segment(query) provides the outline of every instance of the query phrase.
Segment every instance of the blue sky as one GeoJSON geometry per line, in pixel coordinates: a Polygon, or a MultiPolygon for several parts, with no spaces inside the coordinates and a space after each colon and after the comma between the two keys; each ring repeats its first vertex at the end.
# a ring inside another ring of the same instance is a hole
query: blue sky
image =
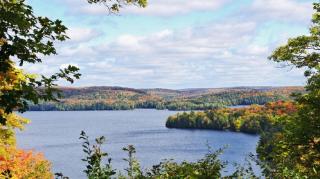
{"type": "MultiPolygon", "coordinates": [[[[79,66],[83,76],[73,86],[124,86],[138,88],[195,88],[245,86],[269,86],[304,85],[303,69],[281,68],[281,65],[271,62],[267,58],[276,47],[285,43],[288,38],[308,33],[312,11],[312,1],[308,0],[149,0],[148,8],[127,7],[118,15],[110,15],[102,5],[90,5],[84,0],[27,0],[37,15],[48,16],[53,19],[61,19],[69,29],[68,33],[70,40],[56,44],[59,55],[46,57],[42,65],[28,65],[24,68],[29,72],[49,75],[55,72],[60,68],[70,64],[79,66]]],[[[69,85],[64,83],[60,85],[69,85]]]]}

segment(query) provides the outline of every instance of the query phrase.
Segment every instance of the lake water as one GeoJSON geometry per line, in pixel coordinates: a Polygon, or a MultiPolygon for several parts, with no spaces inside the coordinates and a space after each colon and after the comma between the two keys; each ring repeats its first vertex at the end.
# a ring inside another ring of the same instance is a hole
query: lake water
{"type": "MultiPolygon", "coordinates": [[[[244,163],[246,155],[250,152],[255,153],[255,149],[259,137],[240,133],[204,130],[191,130],[169,129],[165,128],[165,123],[168,116],[176,113],[175,111],[143,109],[120,111],[73,111],[63,112],[59,111],[45,112],[27,112],[22,115],[33,121],[26,127],[25,131],[16,133],[19,147],[26,149],[32,149],[43,152],[48,160],[53,162],[53,168],[54,172],[61,172],[73,179],[80,179],[86,177],[82,172],[86,164],[80,160],[84,156],[81,146],[81,142],[78,138],[82,129],[93,139],[101,135],[106,136],[107,142],[102,148],[109,153],[112,158],[112,164],[114,168],[121,169],[125,168],[126,164],[122,159],[128,155],[120,149],[132,143],[136,148],[137,152],[137,157],[141,163],[142,167],[149,168],[154,164],[158,164],[162,159],[169,159],[173,158],[177,161],[187,160],[188,161],[195,161],[205,155],[208,150],[207,143],[214,149],[222,148],[225,145],[229,145],[220,158],[231,162],[244,163]]],[[[231,165],[227,170],[231,170],[231,165]]]]}

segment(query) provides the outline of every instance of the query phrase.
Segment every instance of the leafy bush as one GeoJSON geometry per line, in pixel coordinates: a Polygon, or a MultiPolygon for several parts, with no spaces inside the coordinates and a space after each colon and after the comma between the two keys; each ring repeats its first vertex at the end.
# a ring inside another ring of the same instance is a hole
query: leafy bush
{"type": "Polygon", "coordinates": [[[95,144],[90,145],[88,136],[82,130],[80,139],[84,140],[82,147],[86,157],[82,160],[86,162],[86,170],[84,170],[89,179],[103,179],[112,178],[127,179],[125,178],[134,179],[180,179],[180,178],[197,179],[226,178],[224,179],[235,178],[241,179],[250,178],[259,178],[256,177],[250,164],[247,166],[242,166],[238,165],[235,171],[229,176],[222,176],[223,169],[227,166],[227,162],[219,160],[219,156],[223,153],[224,148],[213,151],[209,148],[209,152],[201,159],[195,162],[189,162],[185,161],[178,163],[173,160],[165,160],[156,165],[151,168],[144,171],[142,170],[138,161],[135,156],[136,150],[134,146],[130,145],[123,148],[123,151],[128,152],[128,158],[123,159],[128,163],[128,167],[125,169],[126,175],[119,172],[117,177],[115,177],[116,171],[111,165],[111,158],[109,158],[107,153],[101,151],[101,146],[105,140],[104,136],[96,139],[95,144]],[[103,164],[105,160],[107,163],[103,164]]]}
{"type": "Polygon", "coordinates": [[[115,170],[112,169],[111,162],[111,158],[108,158],[108,153],[102,151],[100,146],[104,143],[105,139],[103,136],[95,139],[95,143],[91,147],[89,140],[89,138],[83,130],[80,135],[80,139],[84,140],[83,141],[83,145],[82,143],[83,150],[86,155],[87,156],[81,160],[87,163],[86,168],[84,171],[89,179],[107,179],[116,174],[115,170]],[[107,158],[107,162],[107,163],[103,165],[102,163],[104,158],[106,158],[107,158]]]}

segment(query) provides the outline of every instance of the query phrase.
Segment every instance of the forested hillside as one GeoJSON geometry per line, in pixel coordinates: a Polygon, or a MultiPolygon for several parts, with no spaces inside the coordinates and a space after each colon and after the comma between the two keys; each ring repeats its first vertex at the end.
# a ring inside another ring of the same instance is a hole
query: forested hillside
{"type": "Polygon", "coordinates": [[[59,102],[52,102],[42,103],[38,105],[31,105],[29,110],[125,110],[139,108],[179,110],[200,110],[213,109],[218,107],[238,105],[263,104],[274,101],[283,100],[288,100],[291,98],[290,94],[295,93],[303,93],[304,91],[303,87],[248,87],[226,88],[212,88],[190,89],[175,90],[167,89],[138,89],[118,87],[87,87],[85,88],[61,88],[63,97],[59,99],[59,102]]]}
{"type": "Polygon", "coordinates": [[[194,112],[195,111],[179,113],[168,118],[166,123],[166,127],[171,128],[198,129],[228,130],[253,134],[258,134],[262,132],[267,131],[276,123],[278,118],[283,116],[292,114],[297,111],[297,107],[295,103],[288,101],[279,101],[275,102],[270,102],[263,105],[251,105],[247,107],[241,108],[225,108],[210,110],[194,112]]]}

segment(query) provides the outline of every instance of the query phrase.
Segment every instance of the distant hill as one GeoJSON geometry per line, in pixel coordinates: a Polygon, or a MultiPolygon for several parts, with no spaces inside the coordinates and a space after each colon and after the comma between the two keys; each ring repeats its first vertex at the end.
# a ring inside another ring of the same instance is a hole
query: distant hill
{"type": "Polygon", "coordinates": [[[292,98],[289,94],[296,93],[304,93],[304,88],[299,86],[279,87],[244,87],[222,88],[203,88],[183,89],[177,90],[156,88],[152,89],[139,89],[120,87],[98,86],[89,87],[73,88],[64,87],[60,88],[64,97],[57,102],[42,103],[39,105],[31,105],[29,110],[123,110],[139,108],[167,109],[172,110],[202,110],[211,109],[224,106],[239,105],[264,104],[267,102],[282,100],[289,100],[292,98]]]}

